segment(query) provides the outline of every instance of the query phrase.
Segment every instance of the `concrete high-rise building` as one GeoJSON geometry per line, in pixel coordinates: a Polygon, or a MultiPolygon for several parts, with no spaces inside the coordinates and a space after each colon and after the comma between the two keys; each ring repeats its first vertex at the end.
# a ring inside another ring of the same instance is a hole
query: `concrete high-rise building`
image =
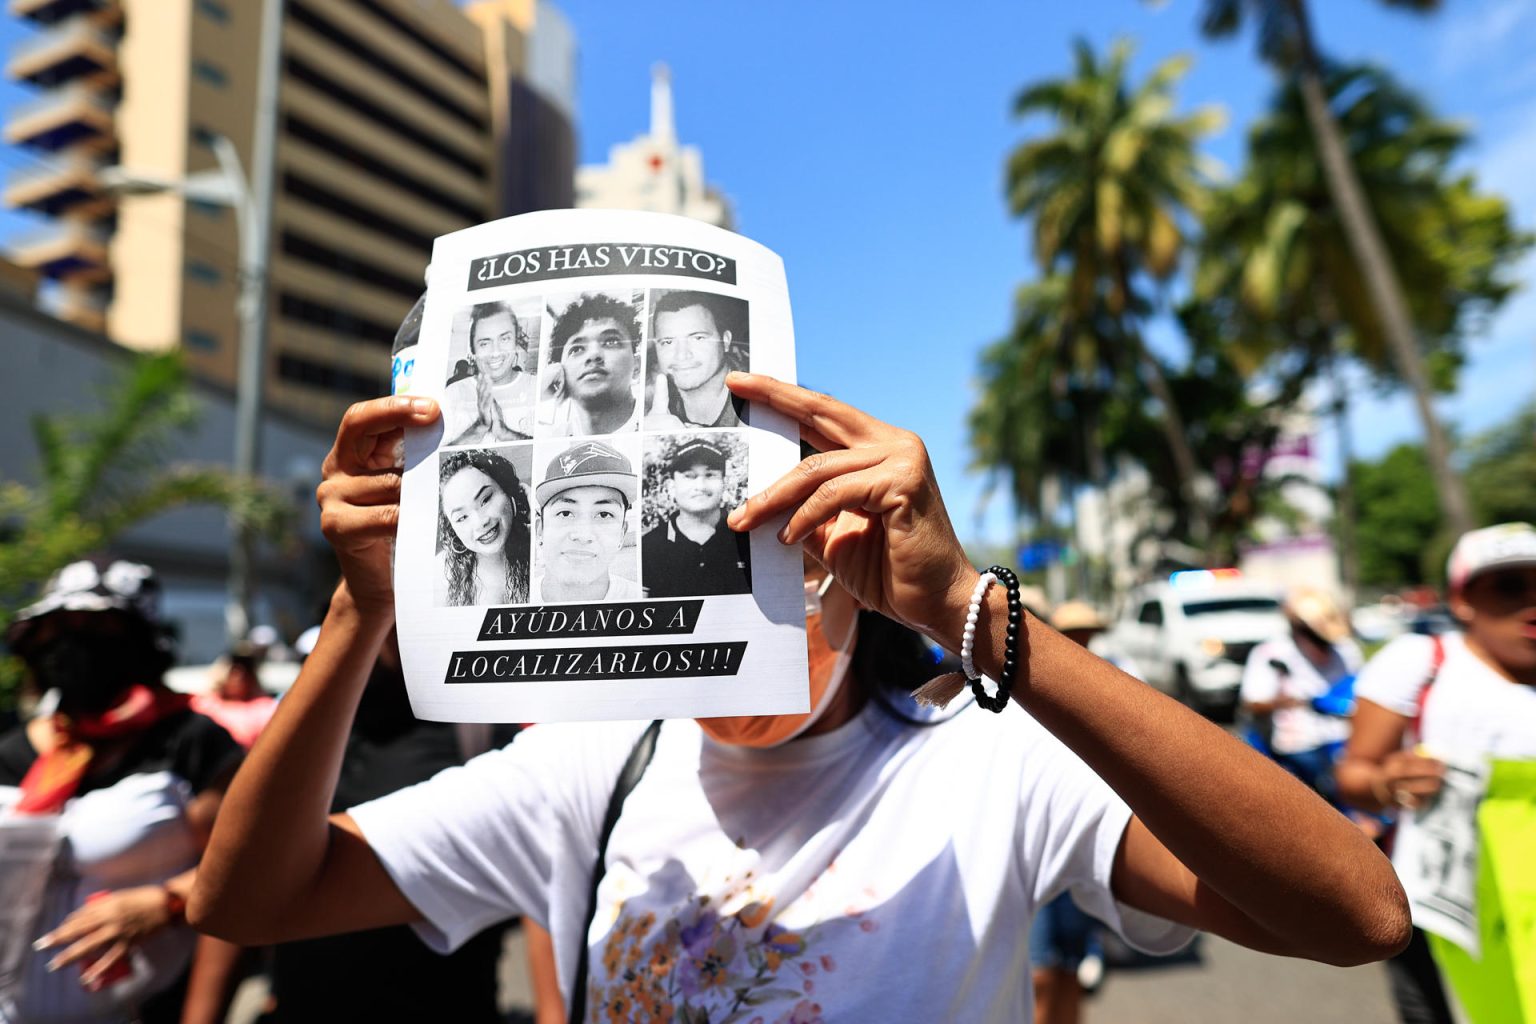
{"type": "MultiPolygon", "coordinates": [[[[461,7],[450,0],[286,0],[269,281],[268,403],[314,421],[332,422],[349,402],[387,392],[389,347],[396,325],[420,293],[432,237],[502,215],[572,205],[574,165],[574,37],[560,12],[539,0],[479,0],[461,7]]],[[[8,75],[39,87],[36,100],[13,111],[4,138],[34,153],[37,164],[7,184],[5,202],[52,218],[45,229],[12,241],[15,262],[52,280],[45,292],[54,313],[138,349],[184,348],[194,370],[215,381],[234,382],[237,364],[237,236],[233,213],[170,194],[113,197],[102,188],[98,172],[110,164],[173,181],[217,166],[209,140],[220,134],[232,140],[248,167],[254,127],[261,0],[10,0],[9,10],[40,29],[10,56],[8,75]]]]}
{"type": "Polygon", "coordinates": [[[719,190],[706,183],[699,147],[680,145],[676,136],[670,75],[665,65],[658,65],[652,73],[649,132],[638,136],[632,141],[611,147],[607,164],[582,166],[577,172],[576,201],[579,207],[642,210],[688,216],[726,229],[734,226],[731,204],[719,190]]]}

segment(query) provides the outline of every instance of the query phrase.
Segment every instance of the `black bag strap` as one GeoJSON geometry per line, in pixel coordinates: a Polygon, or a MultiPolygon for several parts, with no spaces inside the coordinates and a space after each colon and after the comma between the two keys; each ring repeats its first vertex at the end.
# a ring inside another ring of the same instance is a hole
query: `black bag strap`
{"type": "Polygon", "coordinates": [[[589,967],[588,935],[597,911],[599,885],[606,872],[606,852],[612,832],[619,818],[626,799],[641,779],[653,757],[662,722],[655,719],[636,741],[620,773],[606,811],[600,836],[588,894],[588,907],[583,928],[580,933],[580,945],[576,973],[571,992],[569,1022],[579,1024],[585,1018],[586,1000],[586,986],[589,967]]]}

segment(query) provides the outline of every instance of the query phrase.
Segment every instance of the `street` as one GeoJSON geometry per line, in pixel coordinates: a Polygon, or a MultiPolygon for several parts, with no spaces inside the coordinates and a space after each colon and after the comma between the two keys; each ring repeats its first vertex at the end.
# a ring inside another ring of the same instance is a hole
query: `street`
{"type": "Polygon", "coordinates": [[[1377,965],[1345,969],[1258,953],[1212,936],[1201,936],[1194,957],[1146,967],[1111,968],[1100,991],[1085,1004],[1084,1024],[1226,1024],[1239,1021],[1245,1024],[1393,1024],[1395,1018],[1388,993],[1385,967],[1377,965]]]}
{"type": "MultiPolygon", "coordinates": [[[[1201,936],[1193,954],[1133,967],[1112,967],[1098,993],[1085,1003],[1084,1024],[1317,1024],[1393,1024],[1395,1019],[1388,994],[1385,968],[1379,965],[1344,969],[1253,952],[1216,937],[1201,936]]],[[[528,1012],[528,993],[522,932],[511,934],[502,963],[502,1001],[505,1010],[528,1012]]]]}

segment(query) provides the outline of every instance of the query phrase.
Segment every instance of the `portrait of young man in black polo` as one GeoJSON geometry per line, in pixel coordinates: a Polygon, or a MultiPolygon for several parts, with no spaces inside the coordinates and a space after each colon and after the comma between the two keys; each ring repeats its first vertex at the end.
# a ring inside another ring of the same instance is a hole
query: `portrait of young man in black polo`
{"type": "Polygon", "coordinates": [[[751,592],[749,534],[732,532],[724,523],[726,453],[721,446],[704,438],[685,441],[666,462],[662,484],[677,510],[645,534],[641,543],[643,585],[648,598],[735,594],[751,592]]]}

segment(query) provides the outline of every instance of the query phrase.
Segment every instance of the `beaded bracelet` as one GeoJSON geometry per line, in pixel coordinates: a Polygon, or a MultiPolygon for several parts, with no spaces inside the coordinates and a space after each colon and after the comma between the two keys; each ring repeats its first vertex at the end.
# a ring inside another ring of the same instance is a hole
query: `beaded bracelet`
{"type": "Polygon", "coordinates": [[[991,571],[981,574],[975,586],[969,603],[966,621],[964,626],[960,656],[963,671],[967,680],[973,679],[979,675],[974,665],[974,638],[983,598],[990,585],[998,579],[991,571]]]}
{"type": "MultiPolygon", "coordinates": [[[[1007,588],[1008,617],[1005,635],[1004,662],[995,694],[988,694],[979,676],[968,672],[968,682],[979,706],[998,714],[1008,705],[1018,666],[1018,642],[1023,613],[1020,586],[1016,575],[1009,569],[999,564],[989,567],[985,575],[990,575],[1007,588]]],[[[979,599],[977,605],[979,614],[979,599]]]]}
{"type": "Polygon", "coordinates": [[[995,713],[1007,706],[1020,661],[1018,647],[1022,617],[1022,602],[1017,578],[1013,572],[1002,566],[993,566],[981,575],[976,584],[969,603],[962,639],[960,655],[962,673],[950,672],[931,679],[913,692],[912,696],[917,703],[943,709],[969,685],[979,704],[995,713]],[[987,693],[974,663],[975,639],[981,608],[987,588],[994,582],[1002,582],[1008,591],[1008,619],[1006,629],[1004,665],[996,696],[987,693]]]}

